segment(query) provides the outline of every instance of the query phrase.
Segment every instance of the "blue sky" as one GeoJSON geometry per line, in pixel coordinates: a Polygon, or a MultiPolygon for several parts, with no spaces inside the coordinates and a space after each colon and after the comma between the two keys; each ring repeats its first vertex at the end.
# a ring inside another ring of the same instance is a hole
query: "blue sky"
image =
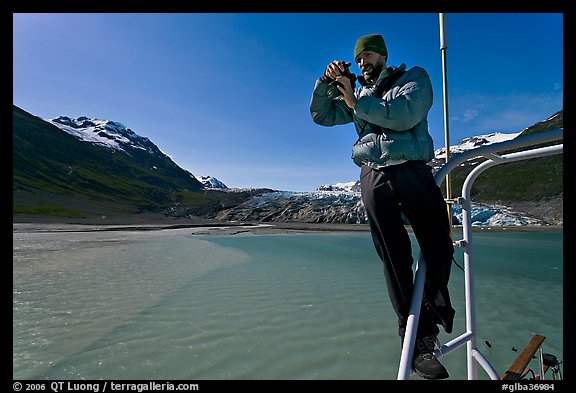
{"type": "MultiPolygon", "coordinates": [[[[430,73],[435,95],[428,122],[436,148],[444,147],[442,67],[438,13],[381,13],[375,14],[309,13],[14,13],[13,18],[13,104],[41,118],[84,116],[117,121],[153,142],[180,166],[196,175],[212,175],[231,187],[265,187],[282,190],[309,191],[321,185],[357,180],[359,170],[349,157],[356,135],[353,124],[326,128],[313,123],[308,110],[314,83],[332,59],[352,61],[356,38],[373,33],[383,34],[389,50],[388,65],[422,66],[430,73]]],[[[563,108],[563,13],[446,13],[449,130],[451,145],[466,137],[496,132],[514,133],[520,131],[563,108]]],[[[359,73],[355,64],[351,71],[359,73]]]]}

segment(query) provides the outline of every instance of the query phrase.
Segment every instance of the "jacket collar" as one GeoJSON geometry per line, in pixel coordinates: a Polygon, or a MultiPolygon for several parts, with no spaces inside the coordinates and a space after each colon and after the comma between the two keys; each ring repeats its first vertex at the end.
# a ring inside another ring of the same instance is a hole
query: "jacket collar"
{"type": "MultiPolygon", "coordinates": [[[[378,86],[380,85],[391,76],[397,76],[405,71],[406,67],[405,63],[403,63],[397,67],[391,66],[381,71],[381,72],[374,86],[378,86]]],[[[361,86],[371,86],[371,84],[366,81],[362,74],[357,79],[361,86]]]]}

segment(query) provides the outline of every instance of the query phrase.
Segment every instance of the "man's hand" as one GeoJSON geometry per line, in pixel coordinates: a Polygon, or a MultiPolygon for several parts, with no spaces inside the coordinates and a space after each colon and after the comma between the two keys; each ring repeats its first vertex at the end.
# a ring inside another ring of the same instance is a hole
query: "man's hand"
{"type": "Polygon", "coordinates": [[[345,68],[341,61],[335,60],[330,63],[326,68],[324,75],[329,78],[334,80],[339,76],[345,71],[345,68]]]}
{"type": "Polygon", "coordinates": [[[341,96],[349,108],[354,109],[357,102],[351,83],[350,78],[343,76],[336,76],[337,86],[338,90],[343,94],[341,96]]]}
{"type": "Polygon", "coordinates": [[[346,71],[346,67],[350,67],[351,63],[344,63],[338,60],[334,60],[327,66],[324,75],[328,78],[337,82],[336,86],[342,94],[340,95],[348,106],[353,109],[355,106],[357,101],[354,95],[354,92],[349,78],[342,76],[342,73],[346,71]]]}

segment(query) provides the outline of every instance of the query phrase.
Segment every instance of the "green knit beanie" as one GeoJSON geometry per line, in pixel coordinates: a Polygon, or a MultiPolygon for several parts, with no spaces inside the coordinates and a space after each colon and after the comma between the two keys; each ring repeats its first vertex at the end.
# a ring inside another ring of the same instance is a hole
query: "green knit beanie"
{"type": "Polygon", "coordinates": [[[361,37],[357,41],[354,50],[354,61],[357,57],[361,52],[370,51],[382,54],[387,58],[388,56],[386,45],[382,36],[378,34],[372,34],[361,37]]]}

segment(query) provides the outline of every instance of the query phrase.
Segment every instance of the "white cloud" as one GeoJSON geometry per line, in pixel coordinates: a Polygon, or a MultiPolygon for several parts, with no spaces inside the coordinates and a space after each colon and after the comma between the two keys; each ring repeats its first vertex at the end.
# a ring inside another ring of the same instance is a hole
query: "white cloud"
{"type": "Polygon", "coordinates": [[[451,104],[451,120],[459,135],[470,136],[491,132],[500,131],[514,132],[521,131],[527,127],[545,119],[563,108],[563,101],[562,90],[548,94],[505,94],[496,96],[479,94],[461,94],[455,98],[451,104]]]}
{"type": "Polygon", "coordinates": [[[472,120],[478,117],[480,112],[476,109],[465,109],[462,115],[462,121],[467,122],[472,120]]]}

